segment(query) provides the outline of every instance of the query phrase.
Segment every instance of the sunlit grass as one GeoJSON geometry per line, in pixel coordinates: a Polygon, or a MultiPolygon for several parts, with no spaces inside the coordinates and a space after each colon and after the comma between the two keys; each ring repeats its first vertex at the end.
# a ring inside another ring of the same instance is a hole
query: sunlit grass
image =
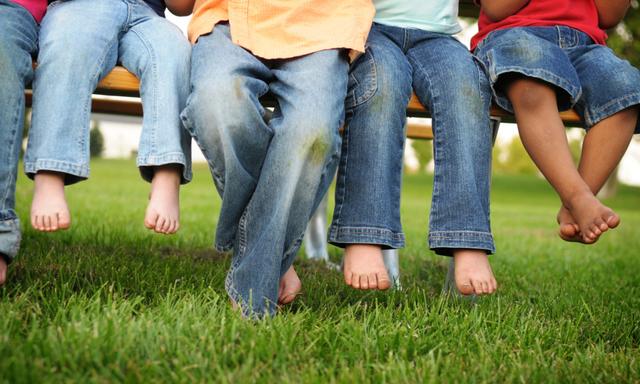
{"type": "MultiPolygon", "coordinates": [[[[64,233],[38,234],[26,226],[20,258],[11,266],[8,285],[0,290],[0,381],[13,383],[50,381],[101,382],[211,381],[218,382],[579,382],[639,382],[640,374],[640,189],[622,187],[617,197],[607,202],[622,215],[622,226],[604,236],[598,244],[589,247],[563,243],[555,235],[556,197],[544,181],[529,177],[494,177],[491,218],[499,252],[491,258],[500,286],[498,295],[479,300],[476,306],[441,295],[447,260],[430,253],[425,244],[431,181],[429,176],[406,176],[403,188],[403,222],[408,246],[400,253],[404,291],[384,293],[362,293],[345,288],[338,273],[305,260],[296,263],[304,285],[302,297],[272,320],[255,323],[242,320],[230,308],[222,286],[230,258],[211,249],[219,201],[206,168],[196,167],[196,180],[182,190],[182,228],[177,236],[168,237],[151,234],[141,225],[149,186],[140,180],[132,161],[95,161],[91,180],[68,188],[74,228],[64,233]]],[[[22,177],[18,186],[19,213],[26,224],[32,183],[22,177]]],[[[339,259],[340,250],[331,248],[332,258],[339,259]]]]}

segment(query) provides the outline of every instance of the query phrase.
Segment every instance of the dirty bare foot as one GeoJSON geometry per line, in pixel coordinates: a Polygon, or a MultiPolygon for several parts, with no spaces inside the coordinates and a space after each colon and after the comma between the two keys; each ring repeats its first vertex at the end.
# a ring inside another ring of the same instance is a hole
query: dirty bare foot
{"type": "MultiPolygon", "coordinates": [[[[610,229],[617,227],[620,222],[619,216],[612,210],[604,205],[594,196],[589,192],[575,194],[567,204],[567,210],[574,219],[579,229],[581,241],[586,244],[591,244],[597,241],[601,234],[610,229]]],[[[565,230],[568,235],[572,233],[565,224],[565,230]]]]}
{"type": "Polygon", "coordinates": [[[50,232],[69,228],[71,223],[70,215],[64,192],[64,177],[63,173],[42,171],[36,174],[34,179],[35,183],[30,217],[33,228],[40,231],[50,232]]]}
{"type": "Polygon", "coordinates": [[[495,279],[488,259],[488,255],[483,250],[467,249],[459,249],[454,250],[455,276],[456,285],[461,294],[466,295],[484,295],[494,293],[497,288],[497,283],[495,279]]]}
{"type": "Polygon", "coordinates": [[[179,199],[180,177],[180,167],[171,165],[156,167],[152,183],[150,197],[145,216],[144,223],[145,227],[158,233],[169,234],[175,233],[179,228],[179,199]]]}
{"type": "Polygon", "coordinates": [[[292,265],[282,277],[280,281],[278,293],[278,304],[282,305],[291,303],[297,296],[300,292],[302,287],[301,282],[293,266],[292,265]]]}
{"type": "Polygon", "coordinates": [[[361,244],[352,244],[346,246],[345,251],[343,271],[346,284],[356,289],[370,290],[385,290],[391,287],[391,282],[384,264],[381,247],[377,245],[361,244]]]}

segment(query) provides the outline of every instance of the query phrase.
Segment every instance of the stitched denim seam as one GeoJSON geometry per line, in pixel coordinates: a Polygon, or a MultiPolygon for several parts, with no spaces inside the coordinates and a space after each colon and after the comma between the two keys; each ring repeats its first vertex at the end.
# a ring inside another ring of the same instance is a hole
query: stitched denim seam
{"type": "MultiPolygon", "coordinates": [[[[442,151],[443,146],[442,143],[442,138],[437,134],[441,124],[436,124],[434,123],[440,121],[439,117],[440,111],[434,109],[433,107],[436,103],[435,99],[438,97],[437,90],[433,87],[431,79],[428,72],[420,61],[415,61],[415,65],[419,67],[420,71],[424,74],[424,78],[427,84],[427,88],[429,91],[431,104],[429,107],[432,117],[433,135],[433,151],[434,163],[437,164],[446,159],[440,158],[443,156],[442,151]]],[[[434,172],[432,196],[432,205],[430,215],[430,222],[432,221],[434,211],[437,211],[438,207],[437,199],[433,198],[440,193],[440,183],[435,181],[441,178],[441,167],[436,166],[434,172]]]]}
{"type": "Polygon", "coordinates": [[[587,108],[586,106],[584,119],[586,124],[589,128],[606,118],[631,106],[640,104],[640,92],[639,92],[623,96],[613,100],[611,100],[602,106],[596,109],[587,108]],[[617,110],[613,112],[609,109],[617,110]],[[615,107],[619,105],[619,109],[615,107]]]}
{"type": "MultiPolygon", "coordinates": [[[[354,97],[354,105],[348,107],[348,109],[354,109],[368,102],[378,91],[377,65],[372,51],[370,50],[364,54],[368,55],[372,58],[368,60],[371,68],[368,74],[373,80],[371,81],[373,84],[366,88],[366,90],[361,97],[357,97],[354,89],[353,93],[354,97]]],[[[368,84],[358,82],[358,85],[366,85],[368,84]]]]}
{"type": "MultiPolygon", "coordinates": [[[[158,96],[157,87],[151,87],[152,93],[151,97],[153,108],[151,119],[152,127],[151,133],[150,135],[151,141],[150,145],[152,153],[156,152],[156,137],[158,122],[158,117],[159,113],[158,108],[159,103],[158,96]]],[[[151,67],[151,75],[156,85],[159,82],[159,78],[157,68],[158,59],[150,44],[141,33],[133,29],[129,29],[127,33],[132,33],[138,37],[150,57],[151,67]]],[[[144,124],[144,119],[149,118],[148,113],[145,113],[143,117],[143,126],[144,124]]],[[[146,92],[144,97],[147,101],[150,96],[146,92]]]]}
{"type": "MultiPolygon", "coordinates": [[[[349,156],[349,152],[347,149],[346,151],[342,151],[341,155],[344,159],[344,169],[339,169],[338,176],[342,179],[337,182],[336,193],[336,206],[334,210],[337,214],[334,213],[335,224],[339,223],[342,216],[343,203],[346,199],[347,194],[346,192],[347,188],[345,187],[347,182],[347,172],[349,156]]],[[[344,129],[343,136],[343,142],[342,147],[348,147],[350,131],[349,124],[347,124],[344,129]]],[[[343,161],[340,161],[339,166],[341,168],[343,161]]]]}
{"type": "Polygon", "coordinates": [[[84,163],[77,164],[65,161],[61,161],[52,159],[40,159],[33,162],[24,163],[25,173],[31,174],[35,174],[39,171],[45,170],[48,171],[54,171],[63,173],[82,178],[89,178],[89,167],[84,163]]]}

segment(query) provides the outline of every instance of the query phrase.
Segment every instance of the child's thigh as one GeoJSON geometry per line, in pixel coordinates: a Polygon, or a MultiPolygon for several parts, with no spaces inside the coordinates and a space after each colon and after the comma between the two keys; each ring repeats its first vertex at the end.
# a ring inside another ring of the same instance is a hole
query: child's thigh
{"type": "Polygon", "coordinates": [[[122,37],[119,44],[119,56],[122,63],[130,70],[140,77],[145,70],[151,69],[160,73],[164,82],[179,81],[185,81],[188,76],[191,51],[191,45],[176,25],[149,10],[150,16],[130,28],[122,37]]]}
{"type": "MultiPolygon", "coordinates": [[[[585,126],[589,128],[604,119],[624,109],[640,104],[640,71],[625,60],[618,58],[609,47],[592,44],[574,50],[570,54],[582,86],[582,95],[575,107],[578,113],[582,115],[585,126]]],[[[640,133],[640,124],[636,129],[636,133],[640,133]]]]}
{"type": "MultiPolygon", "coordinates": [[[[405,54],[389,36],[378,31],[375,24],[368,38],[365,53],[358,58],[351,66],[349,71],[348,90],[346,102],[346,108],[350,110],[357,107],[375,105],[377,110],[385,106],[402,109],[403,113],[411,93],[412,81],[412,69],[405,54]]],[[[392,27],[386,27],[390,31],[394,31],[392,27]]]]}
{"type": "Polygon", "coordinates": [[[32,69],[31,54],[37,50],[38,28],[36,23],[30,14],[21,6],[4,1],[0,1],[0,45],[0,85],[0,94],[4,95],[7,87],[13,92],[15,88],[19,88],[20,95],[22,93],[25,81],[30,81],[32,74],[32,69]]]}
{"type": "Polygon", "coordinates": [[[569,109],[579,98],[581,91],[579,78],[567,54],[559,45],[558,34],[555,27],[520,27],[495,31],[489,34],[478,46],[475,53],[486,67],[493,89],[497,104],[508,111],[513,112],[513,108],[505,93],[505,80],[509,79],[511,75],[518,75],[543,81],[556,89],[558,96],[558,108],[562,110],[569,109]]]}
{"type": "Polygon", "coordinates": [[[449,110],[456,115],[469,113],[478,116],[483,115],[488,109],[491,96],[489,84],[486,75],[473,55],[458,41],[454,38],[449,36],[434,36],[418,44],[408,52],[408,57],[414,69],[413,78],[414,89],[421,102],[428,106],[432,113],[442,113],[449,110]]]}
{"type": "Polygon", "coordinates": [[[76,0],[56,3],[49,7],[41,25],[39,46],[40,50],[38,58],[39,63],[44,64],[50,60],[63,60],[55,67],[76,72],[86,70],[100,70],[115,65],[117,58],[118,37],[123,25],[127,18],[127,7],[123,2],[109,1],[98,2],[85,0],[76,0]]]}

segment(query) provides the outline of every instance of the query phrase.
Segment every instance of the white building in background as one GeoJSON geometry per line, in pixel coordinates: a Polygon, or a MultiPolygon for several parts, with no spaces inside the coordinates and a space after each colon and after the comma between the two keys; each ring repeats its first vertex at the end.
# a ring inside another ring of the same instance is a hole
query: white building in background
{"type": "MultiPolygon", "coordinates": [[[[103,158],[135,158],[137,153],[138,145],[142,127],[142,118],[138,117],[107,114],[92,114],[92,119],[98,122],[101,132],[104,138],[104,145],[103,158]]],[[[206,162],[206,160],[196,143],[192,140],[192,160],[195,162],[206,162]]]]}
{"type": "MultiPolygon", "coordinates": [[[[103,154],[104,158],[135,158],[140,134],[142,119],[138,117],[98,114],[94,114],[92,118],[99,122],[100,129],[104,137],[105,149],[103,154]]],[[[640,137],[635,137],[620,164],[618,176],[622,183],[640,186],[640,137]]],[[[516,125],[502,123],[496,142],[497,146],[508,145],[514,137],[518,134],[516,125]]],[[[405,165],[407,169],[416,169],[420,166],[412,148],[408,144],[405,156],[405,165]]],[[[463,25],[464,29],[459,36],[460,40],[468,46],[470,40],[477,28],[473,25],[463,25]]],[[[176,17],[167,13],[167,18],[180,27],[185,33],[189,17],[176,17]]],[[[194,162],[206,162],[205,158],[196,144],[192,141],[192,158],[194,162]]]]}

